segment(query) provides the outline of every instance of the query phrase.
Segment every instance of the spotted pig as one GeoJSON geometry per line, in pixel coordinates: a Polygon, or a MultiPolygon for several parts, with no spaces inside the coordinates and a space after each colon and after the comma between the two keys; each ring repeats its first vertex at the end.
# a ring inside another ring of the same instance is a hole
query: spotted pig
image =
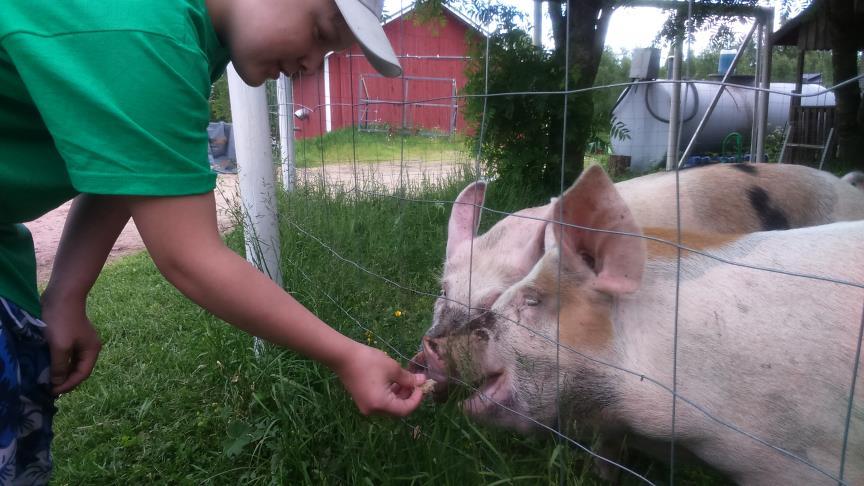
{"type": "MultiPolygon", "coordinates": [[[[434,324],[423,340],[423,351],[416,358],[437,381],[457,380],[477,389],[461,405],[466,413],[481,421],[526,432],[557,424],[559,413],[566,433],[582,437],[593,431],[613,440],[626,436],[633,447],[666,451],[673,435],[673,388],[679,397],[674,403],[675,449],[698,458],[740,484],[864,484],[864,369],[859,365],[864,289],[864,220],[788,230],[739,234],[683,230],[679,266],[676,230],[642,225],[627,200],[599,167],[592,167],[561,197],[544,210],[533,208],[521,214],[545,213],[563,224],[520,224],[520,245],[509,241],[517,233],[493,230],[474,239],[476,212],[456,210],[450,222],[442,297],[436,303],[434,324]],[[472,312],[451,299],[455,289],[468,288],[466,272],[453,272],[449,265],[467,265],[472,253],[472,312]],[[507,249],[508,253],[488,254],[491,247],[507,249]]],[[[786,222],[800,221],[784,210],[786,222]]]]}

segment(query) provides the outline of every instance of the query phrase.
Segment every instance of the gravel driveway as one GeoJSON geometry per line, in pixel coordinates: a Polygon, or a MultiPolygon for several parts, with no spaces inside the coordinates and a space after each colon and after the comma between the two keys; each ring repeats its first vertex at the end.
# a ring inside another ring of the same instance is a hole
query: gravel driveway
{"type": "MultiPolygon", "coordinates": [[[[409,186],[415,186],[425,181],[435,181],[457,172],[459,168],[457,164],[443,163],[424,163],[417,161],[407,161],[403,164],[393,162],[358,165],[357,180],[372,180],[389,188],[399,187],[401,174],[403,183],[409,186]]],[[[67,203],[35,220],[25,224],[33,234],[36,253],[38,279],[41,284],[47,282],[65,221],[71,202],[67,203]]],[[[235,220],[233,215],[239,195],[237,175],[226,174],[218,176],[216,195],[217,213],[220,230],[224,232],[232,228],[235,220]]],[[[109,256],[109,261],[144,249],[143,243],[133,222],[130,221],[119,236],[109,256]]],[[[350,190],[355,179],[354,164],[349,164],[326,165],[326,183],[332,187],[337,185],[350,190]]],[[[322,168],[311,169],[298,170],[297,177],[298,184],[321,181],[322,168]]]]}

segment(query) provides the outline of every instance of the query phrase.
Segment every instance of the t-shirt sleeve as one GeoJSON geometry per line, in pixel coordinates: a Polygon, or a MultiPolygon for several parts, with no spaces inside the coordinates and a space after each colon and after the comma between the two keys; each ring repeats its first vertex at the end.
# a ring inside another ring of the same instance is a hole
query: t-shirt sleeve
{"type": "Polygon", "coordinates": [[[206,127],[209,119],[209,68],[206,55],[193,44],[188,45],[163,35],[128,31],[97,31],[50,36],[18,33],[4,39],[4,45],[44,120],[66,165],[73,186],[78,192],[123,195],[184,195],[208,192],[215,187],[215,177],[208,164],[206,127]]]}

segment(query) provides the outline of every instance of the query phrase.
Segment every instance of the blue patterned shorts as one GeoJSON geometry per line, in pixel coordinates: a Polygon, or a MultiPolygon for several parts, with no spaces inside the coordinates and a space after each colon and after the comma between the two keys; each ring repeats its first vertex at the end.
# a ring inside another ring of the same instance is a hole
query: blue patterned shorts
{"type": "Polygon", "coordinates": [[[0,486],[15,485],[43,485],[49,482],[51,471],[50,445],[53,436],[52,423],[55,410],[53,397],[50,392],[50,352],[43,334],[45,323],[19,308],[14,304],[0,297],[0,486]]]}

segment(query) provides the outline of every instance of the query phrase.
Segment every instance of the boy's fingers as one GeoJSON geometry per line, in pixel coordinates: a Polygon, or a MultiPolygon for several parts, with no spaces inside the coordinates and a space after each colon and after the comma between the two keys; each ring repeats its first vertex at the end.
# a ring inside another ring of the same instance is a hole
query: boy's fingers
{"type": "Polygon", "coordinates": [[[70,355],[70,348],[59,349],[55,347],[50,347],[51,369],[51,383],[55,386],[62,384],[67,379],[70,355]]]}
{"type": "Polygon", "coordinates": [[[93,370],[99,353],[99,347],[95,348],[86,348],[81,351],[74,364],[74,367],[60,386],[55,387],[54,393],[64,393],[72,390],[89,377],[93,370]]]}
{"type": "Polygon", "coordinates": [[[423,395],[419,387],[414,387],[411,395],[407,398],[394,400],[389,403],[388,411],[387,409],[386,412],[392,415],[403,417],[408,415],[416,409],[422,401],[423,395]]]}
{"type": "Polygon", "coordinates": [[[396,397],[400,399],[404,399],[408,398],[413,390],[413,388],[406,387],[401,385],[397,383],[391,383],[390,388],[391,393],[393,393],[396,397]]]}
{"type": "Polygon", "coordinates": [[[400,367],[397,375],[394,381],[404,388],[412,389],[423,384],[425,381],[425,375],[421,373],[417,374],[412,373],[400,367]]]}

